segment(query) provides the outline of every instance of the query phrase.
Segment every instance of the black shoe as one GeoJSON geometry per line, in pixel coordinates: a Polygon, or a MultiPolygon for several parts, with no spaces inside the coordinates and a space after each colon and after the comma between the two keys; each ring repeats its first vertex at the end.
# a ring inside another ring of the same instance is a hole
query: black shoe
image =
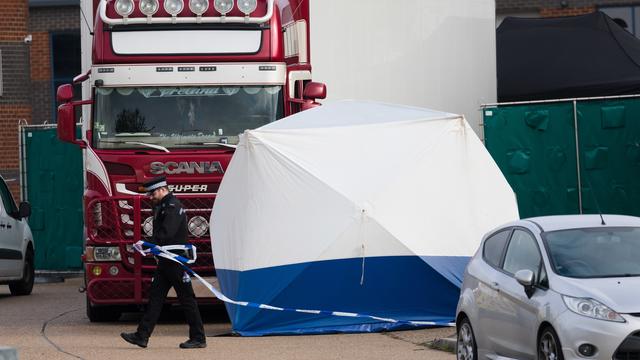
{"type": "Polygon", "coordinates": [[[189,339],[189,340],[180,344],[179,347],[184,349],[201,348],[206,348],[207,345],[205,340],[199,341],[201,340],[197,340],[189,339]]]}
{"type": "Polygon", "coordinates": [[[143,348],[146,348],[149,340],[142,337],[136,332],[134,333],[122,333],[120,334],[123,339],[129,343],[136,345],[143,348]]]}

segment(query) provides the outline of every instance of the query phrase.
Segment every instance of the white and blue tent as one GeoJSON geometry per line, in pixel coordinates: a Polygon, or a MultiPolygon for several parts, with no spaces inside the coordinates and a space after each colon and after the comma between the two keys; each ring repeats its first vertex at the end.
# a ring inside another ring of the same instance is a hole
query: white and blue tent
{"type": "Polygon", "coordinates": [[[211,227],[214,260],[222,292],[232,299],[291,309],[321,310],[316,313],[270,310],[227,304],[234,331],[242,335],[301,334],[340,332],[364,332],[408,328],[414,325],[357,317],[333,316],[330,311],[367,314],[385,318],[446,324],[453,321],[464,269],[470,256],[476,251],[484,233],[501,224],[519,218],[514,193],[481,142],[462,116],[418,108],[367,102],[342,101],[306,111],[244,133],[223,180],[212,212],[211,227]]]}

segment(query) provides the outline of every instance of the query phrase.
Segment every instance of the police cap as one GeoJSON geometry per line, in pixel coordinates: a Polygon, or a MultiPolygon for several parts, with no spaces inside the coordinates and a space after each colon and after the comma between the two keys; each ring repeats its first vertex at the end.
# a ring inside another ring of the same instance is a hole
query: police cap
{"type": "Polygon", "coordinates": [[[152,192],[157,189],[163,187],[167,187],[168,185],[165,176],[158,176],[142,184],[143,188],[147,195],[151,195],[152,192]]]}

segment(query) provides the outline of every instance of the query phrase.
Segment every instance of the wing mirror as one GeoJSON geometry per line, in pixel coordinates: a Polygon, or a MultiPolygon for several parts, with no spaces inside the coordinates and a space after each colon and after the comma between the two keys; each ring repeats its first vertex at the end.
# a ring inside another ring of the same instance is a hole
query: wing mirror
{"type": "Polygon", "coordinates": [[[326,86],[324,83],[312,82],[308,82],[304,88],[303,95],[303,99],[300,103],[302,104],[300,108],[302,111],[314,108],[321,105],[321,104],[315,101],[318,99],[322,99],[326,98],[326,86]]]}
{"type": "Polygon", "coordinates": [[[515,278],[519,284],[521,284],[524,288],[526,294],[530,299],[533,294],[535,290],[534,285],[535,277],[534,272],[528,269],[524,269],[516,272],[515,274],[515,278]]]}
{"type": "Polygon", "coordinates": [[[65,84],[57,88],[57,100],[63,103],[58,107],[57,114],[57,133],[59,139],[65,142],[76,144],[82,148],[86,147],[86,143],[80,139],[76,139],[76,107],[81,105],[90,104],[91,100],[85,101],[71,101],[73,97],[73,86],[70,84],[65,84]]]}
{"type": "Polygon", "coordinates": [[[65,84],[58,87],[56,97],[57,97],[57,101],[61,103],[65,103],[69,102],[73,99],[74,95],[73,85],[71,84],[65,84]]]}
{"type": "Polygon", "coordinates": [[[20,202],[18,213],[19,218],[28,218],[31,214],[31,207],[29,203],[27,202],[22,202],[21,204],[20,202]]]}
{"type": "Polygon", "coordinates": [[[315,101],[317,99],[326,99],[326,86],[324,83],[314,82],[308,82],[304,88],[303,94],[303,98],[315,101]]]}

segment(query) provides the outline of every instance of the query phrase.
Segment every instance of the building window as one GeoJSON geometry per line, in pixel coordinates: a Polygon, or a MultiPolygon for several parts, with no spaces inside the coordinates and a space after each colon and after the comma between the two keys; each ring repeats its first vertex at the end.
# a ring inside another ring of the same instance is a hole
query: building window
{"type": "MultiPolygon", "coordinates": [[[[56,111],[57,107],[56,100],[56,93],[58,86],[72,82],[74,77],[81,73],[81,60],[80,37],[80,30],[75,31],[55,32],[51,32],[51,56],[52,66],[53,110],[53,115],[52,119],[56,119],[56,111]]],[[[79,85],[74,88],[76,97],[81,96],[81,89],[79,85]]]]}

